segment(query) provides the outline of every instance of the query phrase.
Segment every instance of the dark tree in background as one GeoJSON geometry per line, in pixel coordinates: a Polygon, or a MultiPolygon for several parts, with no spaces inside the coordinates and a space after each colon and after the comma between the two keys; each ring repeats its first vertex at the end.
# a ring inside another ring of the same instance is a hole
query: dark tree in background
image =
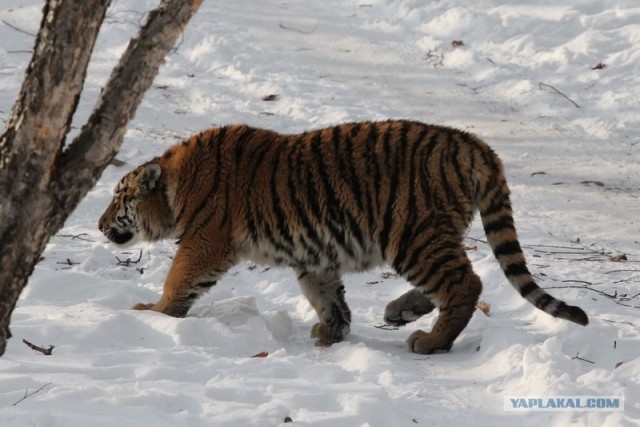
{"type": "Polygon", "coordinates": [[[162,0],[159,7],[149,13],[147,21],[133,39],[112,73],[91,116],[78,135],[65,149],[65,141],[80,95],[90,57],[110,0],[46,0],[41,25],[22,87],[0,140],[0,356],[4,353],[10,334],[9,325],[15,305],[48,241],[63,225],[65,220],[92,187],[120,148],[127,126],[164,59],[203,0],[162,0]]]}

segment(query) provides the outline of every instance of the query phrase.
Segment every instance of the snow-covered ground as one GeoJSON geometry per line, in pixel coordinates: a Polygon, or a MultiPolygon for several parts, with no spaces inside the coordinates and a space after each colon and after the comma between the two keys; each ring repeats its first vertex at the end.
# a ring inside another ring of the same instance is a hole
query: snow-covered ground
{"type": "MultiPolygon", "coordinates": [[[[119,156],[127,165],[108,168],[99,183],[51,241],[12,317],[13,338],[0,362],[0,426],[272,426],[286,423],[310,426],[640,426],[640,6],[636,0],[475,1],[307,0],[205,1],[161,71],[131,124],[119,156]],[[346,277],[347,297],[353,311],[352,333],[344,343],[318,349],[308,335],[316,316],[302,296],[291,272],[241,263],[182,319],[128,309],[135,303],[157,300],[175,248],[174,243],[142,244],[124,253],[106,242],[95,226],[118,178],[135,165],[158,154],[184,136],[210,126],[241,122],[289,133],[347,121],[389,118],[408,118],[467,129],[485,138],[503,158],[512,189],[517,225],[530,265],[541,285],[568,302],[583,307],[592,321],[586,328],[547,316],[524,301],[508,284],[490,252],[477,222],[468,233],[469,256],[486,287],[481,298],[492,306],[488,317],[478,310],[450,353],[422,356],[406,352],[403,341],[416,327],[430,329],[435,313],[397,331],[380,328],[385,304],[410,287],[384,269],[346,277]],[[505,412],[505,396],[623,396],[624,411],[505,412]],[[41,346],[55,345],[52,356],[41,355],[20,342],[24,339],[41,346]],[[624,254],[627,262],[614,262],[611,257],[624,254]],[[275,102],[261,99],[277,93],[275,102]]],[[[0,11],[0,120],[6,121],[20,84],[40,21],[41,1],[3,0],[0,11]]],[[[95,51],[75,124],[79,127],[88,116],[105,79],[154,1],[114,0],[95,51]]]]}

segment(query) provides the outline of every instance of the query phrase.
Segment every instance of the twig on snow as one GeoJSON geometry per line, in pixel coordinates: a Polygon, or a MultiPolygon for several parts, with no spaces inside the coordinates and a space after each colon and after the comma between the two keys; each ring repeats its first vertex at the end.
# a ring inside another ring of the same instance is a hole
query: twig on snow
{"type": "Polygon", "coordinates": [[[539,82],[539,88],[542,89],[544,88],[542,87],[546,87],[551,89],[557,93],[562,96],[570,102],[577,108],[581,108],[579,105],[566,95],[559,90],[553,86],[542,82],[539,82]]]}
{"type": "Polygon", "coordinates": [[[29,397],[41,391],[46,387],[52,384],[52,382],[48,382],[36,390],[30,393],[28,393],[28,389],[25,390],[25,395],[19,400],[13,403],[12,406],[15,406],[29,397]]]}
{"type": "Polygon", "coordinates": [[[640,308],[640,306],[623,303],[622,301],[629,301],[634,298],[640,295],[640,293],[629,297],[625,294],[619,295],[616,290],[613,295],[600,290],[592,288],[588,285],[585,286],[571,285],[568,286],[557,286],[541,287],[544,289],[579,289],[592,291],[611,299],[617,304],[622,306],[634,308],[640,308]]]}
{"type": "Polygon", "coordinates": [[[25,339],[23,339],[23,343],[33,350],[41,353],[44,355],[51,355],[54,348],[54,346],[52,345],[45,349],[45,348],[35,345],[25,339]]]}
{"type": "Polygon", "coordinates": [[[572,360],[576,359],[579,360],[593,364],[595,363],[595,362],[579,357],[579,353],[577,353],[576,356],[572,357],[572,360]]]}
{"type": "Polygon", "coordinates": [[[143,252],[141,248],[138,259],[134,261],[130,257],[125,260],[121,260],[116,256],[117,262],[118,260],[117,265],[121,266],[125,266],[127,267],[133,264],[138,264],[141,260],[142,254],[143,252]]]}
{"type": "Polygon", "coordinates": [[[562,283],[581,283],[586,285],[593,286],[594,284],[594,283],[586,281],[580,280],[573,280],[569,279],[571,280],[562,280],[562,283]]]}
{"type": "Polygon", "coordinates": [[[14,30],[27,35],[34,37],[36,37],[36,34],[29,32],[18,27],[6,21],[7,20],[2,19],[0,22],[1,22],[14,30]]]}
{"type": "Polygon", "coordinates": [[[604,274],[608,274],[622,272],[640,272],[640,270],[634,269],[620,269],[618,270],[613,270],[602,273],[604,274]]]}
{"type": "Polygon", "coordinates": [[[387,324],[382,324],[384,325],[374,325],[375,328],[385,330],[389,330],[393,331],[395,330],[399,330],[399,327],[387,324]]]}
{"type": "Polygon", "coordinates": [[[63,262],[56,262],[56,264],[61,265],[67,265],[69,266],[77,265],[81,264],[77,262],[73,262],[70,258],[68,258],[63,262]]]}
{"type": "Polygon", "coordinates": [[[64,234],[58,234],[57,237],[70,238],[73,240],[77,239],[89,242],[95,242],[95,241],[81,237],[82,236],[88,236],[88,233],[80,233],[76,235],[64,234]]]}
{"type": "Polygon", "coordinates": [[[608,319],[601,319],[604,321],[611,323],[625,324],[635,327],[637,326],[633,324],[633,323],[625,321],[619,321],[608,319]]]}
{"type": "Polygon", "coordinates": [[[318,27],[319,26],[319,22],[317,22],[313,28],[311,30],[307,31],[287,26],[281,23],[279,25],[280,28],[285,30],[292,31],[302,34],[309,35],[314,33],[318,27]]]}
{"type": "Polygon", "coordinates": [[[444,65],[443,63],[444,59],[444,54],[443,54],[436,52],[434,53],[430,48],[429,51],[424,54],[423,59],[424,60],[430,63],[435,67],[433,68],[437,68],[444,65]]]}

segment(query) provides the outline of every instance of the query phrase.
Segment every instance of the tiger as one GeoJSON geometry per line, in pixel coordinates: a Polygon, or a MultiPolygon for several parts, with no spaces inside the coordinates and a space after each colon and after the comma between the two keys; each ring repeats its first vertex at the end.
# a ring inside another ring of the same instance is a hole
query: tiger
{"type": "Polygon", "coordinates": [[[418,329],[405,340],[409,351],[421,354],[448,351],[473,316],[483,286],[474,270],[462,243],[476,211],[479,212],[488,244],[510,284],[531,304],[552,316],[587,326],[587,313],[551,296],[537,284],[528,268],[516,232],[510,198],[502,162],[490,146],[474,134],[452,128],[399,119],[383,121],[352,122],[295,134],[284,134],[238,123],[204,130],[169,148],[165,153],[127,173],[116,186],[113,198],[98,222],[99,230],[112,242],[121,246],[140,240],[176,239],[178,246],[164,284],[162,295],[156,303],[137,303],[132,309],[149,310],[184,318],[196,300],[213,287],[229,269],[243,260],[274,266],[289,267],[295,272],[300,288],[319,318],[310,331],[317,345],[326,346],[342,341],[350,330],[351,316],[341,275],[387,265],[414,287],[385,306],[384,321],[393,326],[403,326],[438,308],[438,315],[430,332],[418,329]]]}

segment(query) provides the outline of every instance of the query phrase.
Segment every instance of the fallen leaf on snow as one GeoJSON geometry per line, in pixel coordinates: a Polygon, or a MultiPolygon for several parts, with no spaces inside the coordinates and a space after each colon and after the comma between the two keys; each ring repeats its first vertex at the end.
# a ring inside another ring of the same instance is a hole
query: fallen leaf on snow
{"type": "Polygon", "coordinates": [[[479,301],[477,305],[477,308],[481,310],[486,316],[489,316],[491,307],[490,304],[484,301],[479,301]]]}

